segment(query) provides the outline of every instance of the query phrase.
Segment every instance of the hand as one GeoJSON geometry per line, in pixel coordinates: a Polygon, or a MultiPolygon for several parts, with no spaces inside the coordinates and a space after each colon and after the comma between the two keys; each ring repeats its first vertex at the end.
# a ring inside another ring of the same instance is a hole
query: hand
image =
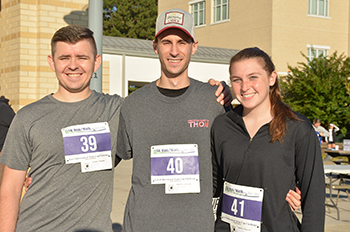
{"type": "Polygon", "coordinates": [[[24,189],[25,189],[23,194],[25,194],[27,191],[29,186],[32,182],[32,178],[30,177],[26,177],[23,184],[24,189]]]}
{"type": "Polygon", "coordinates": [[[286,200],[289,204],[290,207],[293,212],[298,209],[301,204],[301,192],[297,186],[295,189],[295,191],[291,190],[287,193],[286,200]]]}
{"type": "Polygon", "coordinates": [[[220,82],[210,78],[208,82],[211,86],[217,85],[218,87],[215,93],[215,96],[217,96],[217,102],[221,104],[221,105],[225,105],[226,107],[230,105],[233,99],[229,86],[225,83],[225,81],[220,82]]]}

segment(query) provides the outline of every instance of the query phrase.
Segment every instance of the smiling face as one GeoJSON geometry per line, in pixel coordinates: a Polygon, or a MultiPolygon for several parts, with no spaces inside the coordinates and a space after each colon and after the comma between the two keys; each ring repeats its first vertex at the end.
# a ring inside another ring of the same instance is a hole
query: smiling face
{"type": "Polygon", "coordinates": [[[153,43],[154,52],[159,55],[161,65],[161,69],[162,77],[171,78],[183,77],[188,78],[188,66],[190,62],[191,56],[197,51],[198,41],[192,42],[192,38],[185,33],[179,29],[172,28],[166,30],[159,35],[153,43]]]}
{"type": "Polygon", "coordinates": [[[94,72],[99,68],[101,61],[100,55],[94,56],[91,41],[86,39],[83,39],[74,44],[63,42],[57,42],[54,50],[54,54],[48,56],[48,61],[51,68],[56,74],[59,82],[59,88],[56,94],[62,96],[73,94],[79,94],[86,97],[90,94],[90,80],[94,72]]]}
{"type": "Polygon", "coordinates": [[[232,89],[235,97],[243,106],[245,111],[251,111],[257,109],[266,110],[270,110],[270,106],[269,91],[271,85],[272,87],[275,83],[277,74],[274,70],[270,75],[263,67],[263,62],[261,58],[250,58],[237,61],[231,64],[230,73],[230,77],[232,85],[232,89]]]}

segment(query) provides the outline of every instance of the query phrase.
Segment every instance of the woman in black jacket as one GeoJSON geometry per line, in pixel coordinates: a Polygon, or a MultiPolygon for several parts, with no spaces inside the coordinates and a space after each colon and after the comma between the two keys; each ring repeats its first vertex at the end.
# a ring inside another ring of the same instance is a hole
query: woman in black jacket
{"type": "Polygon", "coordinates": [[[319,143],[315,132],[309,120],[304,116],[294,112],[282,102],[278,82],[277,73],[269,56],[263,51],[258,48],[247,48],[236,54],[230,61],[230,77],[234,96],[241,104],[232,111],[217,117],[212,125],[212,137],[214,196],[220,196],[216,226],[216,231],[257,231],[270,232],[293,231],[324,231],[325,201],[325,185],[322,158],[319,143]],[[299,187],[301,191],[303,221],[300,223],[285,200],[286,195],[290,189],[294,189],[295,185],[299,187]]]}

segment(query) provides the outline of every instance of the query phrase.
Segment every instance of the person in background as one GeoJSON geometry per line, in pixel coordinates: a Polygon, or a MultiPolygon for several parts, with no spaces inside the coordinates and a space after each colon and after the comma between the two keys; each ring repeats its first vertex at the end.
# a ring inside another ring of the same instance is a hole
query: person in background
{"type": "MultiPolygon", "coordinates": [[[[6,136],[11,123],[15,115],[15,113],[12,108],[9,104],[9,99],[7,99],[3,96],[1,96],[0,99],[0,156],[6,136]]],[[[4,166],[3,164],[0,164],[0,185],[1,187],[2,178],[3,174],[4,166]]],[[[1,90],[1,86],[0,88],[1,90]]]]}
{"type": "MultiPolygon", "coordinates": [[[[15,115],[15,113],[11,106],[9,104],[9,99],[7,99],[3,96],[1,96],[0,99],[0,154],[3,147],[8,130],[13,119],[15,115]]],[[[0,88],[1,90],[1,86],[0,88]]]]}
{"type": "Polygon", "coordinates": [[[329,135],[330,136],[326,137],[327,147],[329,149],[333,149],[335,148],[336,136],[336,132],[340,130],[339,129],[335,124],[331,123],[329,126],[329,135]]]}
{"type": "Polygon", "coordinates": [[[244,49],[231,58],[229,69],[233,95],[241,104],[231,111],[217,117],[212,126],[213,182],[214,196],[220,197],[215,232],[246,231],[276,232],[287,231],[324,231],[325,209],[325,184],[322,158],[318,139],[310,122],[306,117],[295,112],[282,102],[275,68],[269,56],[258,47],[244,49]],[[286,192],[298,185],[301,191],[301,206],[303,217],[301,224],[290,208],[285,200],[286,192]]]}
{"type": "Polygon", "coordinates": [[[323,138],[328,137],[330,135],[328,131],[323,127],[321,125],[321,120],[318,118],[316,118],[313,122],[313,127],[316,132],[317,135],[319,139],[319,143],[322,144],[323,140],[323,138]]]}

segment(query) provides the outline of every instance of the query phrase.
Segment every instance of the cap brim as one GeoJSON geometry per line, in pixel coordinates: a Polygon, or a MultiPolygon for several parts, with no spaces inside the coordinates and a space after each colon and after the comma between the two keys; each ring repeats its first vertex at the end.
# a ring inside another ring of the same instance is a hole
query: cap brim
{"type": "Polygon", "coordinates": [[[155,35],[155,39],[163,32],[168,29],[173,29],[171,28],[178,29],[179,29],[186,33],[188,36],[194,40],[194,39],[190,33],[183,28],[175,26],[170,26],[166,27],[162,29],[155,35]]]}

